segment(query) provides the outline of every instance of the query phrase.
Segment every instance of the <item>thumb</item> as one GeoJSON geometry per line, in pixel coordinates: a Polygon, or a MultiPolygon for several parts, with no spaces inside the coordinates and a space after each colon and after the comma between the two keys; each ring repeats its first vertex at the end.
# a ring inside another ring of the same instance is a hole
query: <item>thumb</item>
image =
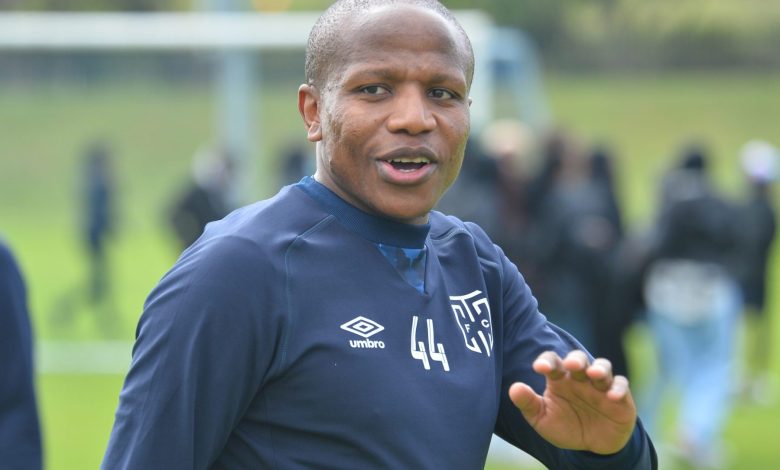
{"type": "Polygon", "coordinates": [[[532,422],[536,421],[537,416],[541,414],[543,410],[543,398],[534,391],[531,387],[524,383],[520,382],[516,382],[509,387],[509,396],[514,405],[519,409],[528,422],[532,422]]]}

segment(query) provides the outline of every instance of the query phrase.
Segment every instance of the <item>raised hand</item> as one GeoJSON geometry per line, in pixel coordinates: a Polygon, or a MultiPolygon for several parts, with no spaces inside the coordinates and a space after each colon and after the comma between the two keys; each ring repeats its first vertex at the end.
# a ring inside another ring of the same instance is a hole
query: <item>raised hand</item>
{"type": "Polygon", "coordinates": [[[516,382],[509,389],[509,397],[531,426],[544,438],[557,447],[575,450],[585,450],[600,454],[612,454],[622,449],[630,438],[635,425],[637,412],[626,378],[622,376],[613,376],[611,364],[607,359],[595,359],[591,365],[585,352],[575,349],[562,360],[555,352],[549,351],[541,354],[533,363],[534,371],[546,377],[546,389],[541,396],[525,383],[516,382]]]}

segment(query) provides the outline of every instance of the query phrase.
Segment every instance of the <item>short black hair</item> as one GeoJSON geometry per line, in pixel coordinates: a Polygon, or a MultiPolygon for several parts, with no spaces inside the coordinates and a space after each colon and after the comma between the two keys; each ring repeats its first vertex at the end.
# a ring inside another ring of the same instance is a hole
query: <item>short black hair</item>
{"type": "Polygon", "coordinates": [[[318,86],[327,71],[325,65],[328,58],[336,54],[337,40],[343,22],[348,18],[355,17],[375,7],[404,4],[416,6],[435,12],[455,27],[458,32],[462,35],[467,54],[467,80],[470,85],[473,76],[474,66],[474,54],[470,40],[465,31],[452,13],[437,0],[338,0],[331,5],[319,18],[312,28],[308,39],[305,62],[305,72],[307,84],[318,86]]]}
{"type": "Polygon", "coordinates": [[[680,167],[685,170],[689,170],[699,172],[703,172],[707,171],[707,150],[702,144],[696,143],[690,143],[682,150],[680,167]]]}

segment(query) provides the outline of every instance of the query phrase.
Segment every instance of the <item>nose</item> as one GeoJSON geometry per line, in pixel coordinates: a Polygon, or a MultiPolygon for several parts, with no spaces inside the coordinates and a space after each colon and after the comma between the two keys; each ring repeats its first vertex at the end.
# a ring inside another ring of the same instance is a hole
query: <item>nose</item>
{"type": "Polygon", "coordinates": [[[425,90],[410,86],[396,90],[396,94],[392,103],[393,107],[391,114],[387,121],[387,127],[392,132],[403,132],[414,135],[431,131],[436,127],[437,121],[430,108],[431,104],[425,90]]]}

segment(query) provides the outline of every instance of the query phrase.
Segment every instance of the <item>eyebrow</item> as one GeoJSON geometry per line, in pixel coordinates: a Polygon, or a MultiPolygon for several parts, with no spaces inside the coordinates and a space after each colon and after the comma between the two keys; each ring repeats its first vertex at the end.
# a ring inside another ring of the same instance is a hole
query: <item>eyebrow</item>
{"type": "MultiPolygon", "coordinates": [[[[390,69],[376,68],[373,68],[354,72],[349,78],[349,80],[360,80],[373,79],[375,78],[380,80],[393,81],[398,79],[399,74],[390,69]]],[[[441,73],[436,73],[427,80],[429,83],[438,84],[449,82],[466,82],[465,73],[462,78],[455,74],[441,73]]]]}

